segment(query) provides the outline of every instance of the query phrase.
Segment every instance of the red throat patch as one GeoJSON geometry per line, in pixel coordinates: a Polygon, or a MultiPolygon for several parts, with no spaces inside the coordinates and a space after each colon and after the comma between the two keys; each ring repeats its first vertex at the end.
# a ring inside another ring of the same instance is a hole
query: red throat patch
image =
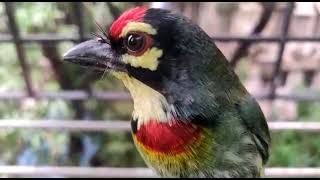
{"type": "Polygon", "coordinates": [[[138,7],[128,10],[125,12],[115,21],[113,23],[111,26],[109,31],[112,38],[117,39],[118,39],[120,34],[121,34],[123,28],[130,22],[140,22],[142,21],[146,11],[148,8],[145,6],[141,6],[143,7],[138,7]]]}
{"type": "Polygon", "coordinates": [[[158,122],[153,120],[146,125],[142,125],[135,135],[138,142],[142,144],[150,150],[157,152],[168,154],[178,154],[189,150],[190,145],[191,145],[200,139],[202,131],[201,127],[195,127],[190,124],[192,123],[175,123],[171,125],[168,123],[158,122]]]}

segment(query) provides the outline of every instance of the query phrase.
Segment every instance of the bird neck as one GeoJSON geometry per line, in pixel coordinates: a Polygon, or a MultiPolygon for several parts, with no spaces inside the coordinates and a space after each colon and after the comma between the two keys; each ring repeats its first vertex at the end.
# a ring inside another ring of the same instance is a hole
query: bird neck
{"type": "Polygon", "coordinates": [[[170,105],[164,96],[138,80],[129,76],[125,73],[115,73],[114,75],[121,80],[130,92],[134,103],[134,110],[131,125],[135,140],[141,148],[154,152],[168,154],[179,154],[188,150],[192,144],[200,138],[202,129],[193,125],[188,121],[180,121],[176,119],[176,114],[173,105],[170,105]]]}
{"type": "Polygon", "coordinates": [[[170,123],[176,117],[176,113],[173,105],[168,103],[168,102],[164,96],[155,90],[151,88],[135,78],[130,76],[126,73],[120,72],[114,72],[113,75],[122,81],[126,87],[129,91],[132,97],[134,105],[134,110],[132,115],[134,121],[138,121],[137,124],[137,130],[143,125],[148,124],[151,120],[163,123],[170,123]]]}

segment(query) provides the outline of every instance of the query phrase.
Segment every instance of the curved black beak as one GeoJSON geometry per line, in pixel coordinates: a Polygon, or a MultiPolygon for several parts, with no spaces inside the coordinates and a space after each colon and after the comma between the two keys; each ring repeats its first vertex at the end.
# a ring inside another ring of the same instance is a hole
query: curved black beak
{"type": "Polygon", "coordinates": [[[67,61],[87,67],[90,67],[99,70],[103,71],[108,70],[124,71],[125,69],[125,64],[121,63],[121,62],[115,52],[110,45],[110,44],[97,40],[88,40],[77,45],[65,53],[63,57],[64,60],[67,61]]]}

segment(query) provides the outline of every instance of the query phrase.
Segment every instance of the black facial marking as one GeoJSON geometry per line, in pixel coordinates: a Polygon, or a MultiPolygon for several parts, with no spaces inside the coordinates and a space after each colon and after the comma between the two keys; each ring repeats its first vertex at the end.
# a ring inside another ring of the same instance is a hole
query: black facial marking
{"type": "Polygon", "coordinates": [[[137,130],[138,119],[133,119],[132,117],[131,122],[131,128],[133,133],[136,134],[137,130]]]}

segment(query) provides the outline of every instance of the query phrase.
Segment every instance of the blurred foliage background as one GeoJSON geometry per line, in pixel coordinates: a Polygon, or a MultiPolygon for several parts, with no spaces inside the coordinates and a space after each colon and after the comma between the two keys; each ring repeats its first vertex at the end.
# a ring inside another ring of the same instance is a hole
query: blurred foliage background
{"type": "MultiPolygon", "coordinates": [[[[130,133],[121,132],[107,133],[68,133],[64,131],[51,131],[12,129],[0,129],[0,165],[21,165],[92,166],[127,167],[145,167],[144,163],[134,146],[130,133]]],[[[80,89],[85,90],[105,90],[126,91],[121,83],[107,74],[102,74],[69,64],[61,61],[61,55],[74,45],[72,42],[51,43],[44,42],[40,43],[27,43],[23,45],[26,51],[26,58],[31,70],[31,78],[36,91],[47,91],[51,92],[62,90],[80,89]]],[[[21,119],[64,120],[72,119],[93,120],[127,120],[131,118],[132,102],[114,102],[97,100],[79,101],[49,100],[26,98],[20,101],[12,100],[0,101],[0,119],[21,119]]],[[[16,19],[21,35],[54,33],[63,36],[78,36],[78,31],[74,15],[74,10],[72,4],[67,2],[16,2],[15,7],[16,19]]],[[[299,133],[291,131],[272,133],[272,140],[271,155],[268,166],[295,167],[313,167],[320,166],[320,138],[313,133],[299,133]]],[[[15,48],[14,43],[0,43],[0,92],[15,91],[25,91],[25,85],[15,48]]],[[[130,2],[124,3],[96,2],[94,3],[86,3],[82,10],[86,34],[98,31],[93,19],[94,19],[107,29],[111,22],[122,12],[131,7],[143,4],[143,3],[130,2]]],[[[320,103],[299,102],[297,108],[297,119],[308,120],[320,120],[320,103]]],[[[10,34],[4,5],[0,2],[0,34],[10,34]]],[[[245,62],[238,65],[236,71],[244,82],[249,75],[247,70],[251,67],[245,62]]],[[[306,86],[301,84],[302,92],[306,86]]]]}

